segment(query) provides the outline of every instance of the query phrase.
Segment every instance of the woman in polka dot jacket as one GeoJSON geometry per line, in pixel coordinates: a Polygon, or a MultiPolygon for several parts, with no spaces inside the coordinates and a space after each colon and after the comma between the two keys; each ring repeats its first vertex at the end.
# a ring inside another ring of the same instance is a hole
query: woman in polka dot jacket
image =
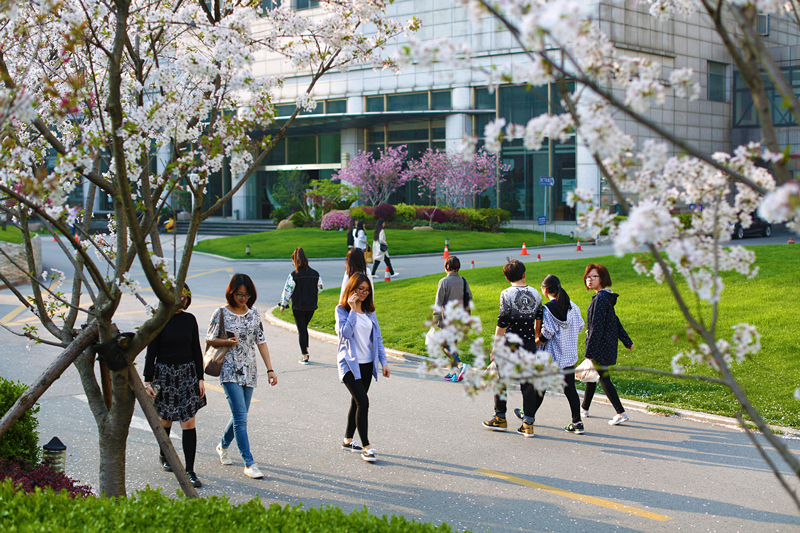
{"type": "MultiPolygon", "coordinates": [[[[614,309],[618,296],[609,289],[612,283],[608,270],[601,264],[589,264],[585,269],[584,280],[586,289],[596,291],[587,310],[587,332],[585,357],[592,360],[600,375],[600,383],[606,396],[618,413],[608,422],[612,425],[617,425],[629,420],[612,382],[607,367],[615,365],[617,361],[618,342],[621,341],[626,348],[633,350],[633,343],[621,324],[614,309]]],[[[586,419],[597,384],[589,382],[586,386],[581,416],[586,419]]]]}

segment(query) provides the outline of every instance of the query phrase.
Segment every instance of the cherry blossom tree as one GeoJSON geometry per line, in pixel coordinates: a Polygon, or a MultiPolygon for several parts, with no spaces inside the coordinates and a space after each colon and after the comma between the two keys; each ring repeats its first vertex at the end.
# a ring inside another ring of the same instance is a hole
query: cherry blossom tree
{"type": "MultiPolygon", "coordinates": [[[[649,117],[648,110],[661,106],[669,92],[677,98],[697,99],[701,88],[690,68],[680,68],[664,74],[658,62],[619,51],[594,19],[596,4],[574,0],[527,1],[523,0],[462,0],[475,23],[488,16],[510,33],[521,53],[507,64],[488,67],[472,64],[470,48],[443,40],[427,41],[411,40],[401,51],[403,61],[427,66],[446,61],[484,72],[491,89],[502,83],[536,86],[553,84],[558,88],[553,103],[566,111],[558,115],[540,115],[523,124],[508,123],[504,116],[489,123],[481,134],[489,151],[498,152],[503,142],[521,138],[526,149],[538,150],[546,139],[564,141],[573,135],[590,154],[628,220],[611,227],[613,216],[605,205],[593,204],[593,191],[575,190],[569,201],[582,203],[579,225],[596,237],[609,226],[616,254],[648,252],[635,257],[632,268],[660,284],[667,284],[686,323],[686,331],[676,332],[685,347],[672,358],[672,372],[644,369],[628,369],[712,382],[729,389],[742,408],[737,418],[750,436],[744,417],[751,419],[796,478],[800,478],[800,462],[770,429],[730,371],[732,366],[758,353],[762,340],[754,325],[738,323],[730,332],[717,327],[726,271],[749,277],[756,276],[755,253],[729,243],[734,223],[749,227],[753,210],[772,223],[785,222],[796,232],[800,231],[800,185],[792,177],[789,165],[792,150],[779,144],[764,80],[769,79],[796,123],[800,123],[800,101],[757,30],[758,15],[771,14],[791,24],[796,35],[800,35],[800,5],[796,1],[748,0],[715,3],[709,0],[642,0],[654,18],[700,17],[709,20],[746,83],[758,115],[763,141],[734,147],[731,153],[707,154],[649,117]],[[652,137],[638,146],[616,121],[620,118],[637,122],[652,137]],[[670,212],[676,205],[703,204],[704,210],[692,213],[692,224],[684,226],[670,212]],[[699,365],[714,369],[716,378],[689,373],[699,365]]],[[[476,371],[466,385],[473,389],[522,374],[555,380],[559,370],[547,367],[531,354],[505,351],[503,357],[512,361],[499,376],[476,371]]],[[[431,368],[437,370],[447,363],[440,348],[463,338],[474,326],[469,316],[454,308],[451,322],[430,340],[431,368]]],[[[800,499],[757,439],[752,440],[800,510],[800,499]]],[[[484,361],[479,342],[471,346],[480,363],[484,361]]],[[[479,139],[467,137],[463,145],[470,149],[479,139]]]]}
{"type": "MultiPolygon", "coordinates": [[[[172,463],[178,460],[166,435],[161,431],[132,363],[177,310],[199,224],[232,198],[292,124],[300,109],[314,109],[313,88],[324,74],[356,66],[393,67],[393,62],[381,56],[382,47],[396,35],[418,28],[415,18],[401,24],[384,16],[388,0],[342,0],[322,2],[323,12],[308,18],[284,6],[264,13],[256,0],[153,2],[142,0],[35,0],[0,3],[0,189],[6,210],[24,234],[29,262],[19,270],[34,273],[30,220],[38,217],[72,263],[72,289],[67,295],[54,288],[68,276],[59,271],[44,272],[46,284],[32,273],[31,300],[0,277],[40,322],[13,333],[64,349],[59,357],[0,421],[0,436],[74,362],[99,431],[100,493],[111,497],[125,494],[125,457],[127,436],[136,397],[172,463]],[[253,66],[258,54],[266,52],[285,59],[310,79],[290,119],[275,125],[274,95],[282,78],[255,75],[253,66]],[[158,213],[178,191],[193,198],[184,253],[174,265],[164,257],[157,228],[158,213]],[[123,293],[132,292],[148,309],[150,316],[131,337],[117,337],[113,321],[123,293]],[[223,196],[205,203],[209,178],[226,164],[241,179],[223,196]],[[106,234],[89,234],[95,196],[107,195],[114,205],[106,234]],[[95,342],[115,341],[122,365],[96,364],[95,342]],[[67,207],[67,195],[85,181],[89,183],[84,209],[67,207]],[[135,261],[141,265],[150,291],[146,300],[139,282],[128,275],[135,261]],[[273,135],[253,134],[272,128],[273,135]]],[[[174,468],[185,493],[197,496],[180,468],[174,468]]]]}
{"type": "Polygon", "coordinates": [[[391,194],[408,181],[409,177],[403,167],[407,159],[408,153],[405,144],[398,147],[388,147],[386,151],[379,149],[379,158],[374,160],[372,152],[360,151],[355,157],[351,159],[348,166],[334,174],[332,180],[340,180],[360,188],[365,202],[374,206],[379,205],[386,202],[391,194]]]}
{"type": "Polygon", "coordinates": [[[464,154],[454,151],[444,151],[428,149],[420,159],[410,161],[408,165],[407,176],[420,182],[420,196],[424,195],[426,190],[435,197],[438,205],[440,200],[449,207],[466,207],[474,196],[503,181],[502,175],[510,169],[509,165],[502,164],[499,153],[491,153],[481,150],[474,154],[464,154]]]}

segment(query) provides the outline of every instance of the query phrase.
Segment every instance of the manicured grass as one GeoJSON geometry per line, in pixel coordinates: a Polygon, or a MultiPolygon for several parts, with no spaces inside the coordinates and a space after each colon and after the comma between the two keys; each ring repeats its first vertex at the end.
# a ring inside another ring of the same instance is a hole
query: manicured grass
{"type": "Polygon", "coordinates": [[[21,244],[23,241],[23,235],[21,230],[10,224],[9,223],[4,231],[0,226],[0,241],[5,242],[17,244],[21,244]]]}
{"type": "MultiPolygon", "coordinates": [[[[737,274],[724,275],[725,287],[718,325],[719,337],[730,339],[733,325],[743,322],[754,324],[762,336],[762,350],[751,359],[733,367],[733,373],[762,415],[772,424],[800,428],[800,403],[792,396],[800,382],[800,315],[797,311],[800,300],[800,286],[797,281],[800,247],[788,245],[754,246],[760,271],[754,279],[747,279],[737,274]]],[[[634,342],[634,351],[629,351],[620,346],[618,364],[671,371],[671,357],[689,347],[685,340],[671,341],[676,335],[685,337],[684,322],[667,288],[635,273],[631,266],[631,256],[620,258],[609,256],[590,260],[606,265],[611,272],[614,291],[620,294],[616,309],[621,321],[634,342]]],[[[428,318],[440,274],[418,278],[376,283],[376,306],[386,346],[413,353],[425,354],[423,322],[428,318]]],[[[727,390],[714,384],[632,372],[619,372],[614,377],[615,386],[623,397],[693,410],[731,416],[738,411],[736,400],[727,390]]],[[[501,290],[508,286],[499,266],[461,271],[468,280],[475,296],[476,312],[483,320],[486,347],[494,330],[501,290]]],[[[588,260],[564,260],[528,264],[528,283],[537,288],[545,274],[555,274],[585,315],[591,294],[584,289],[581,278],[588,260]]],[[[334,333],[334,310],[339,294],[339,288],[325,291],[320,295],[320,307],[310,324],[313,329],[334,333]]],[[[705,368],[689,368],[689,372],[713,376],[713,371],[705,368]]],[[[291,313],[275,314],[286,320],[292,320],[291,313]]],[[[579,351],[583,354],[584,332],[579,342],[579,351]]]]}
{"type": "MultiPolygon", "coordinates": [[[[347,252],[347,236],[345,231],[326,231],[315,228],[299,228],[264,232],[243,236],[225,237],[200,241],[195,250],[237,259],[246,258],[246,246],[250,244],[251,252],[250,258],[264,259],[289,258],[296,247],[302,246],[308,258],[320,258],[343,257],[347,252]]],[[[463,231],[423,231],[388,229],[385,234],[392,257],[411,254],[443,252],[446,237],[450,239],[449,248],[450,252],[499,248],[513,248],[520,247],[524,241],[528,247],[543,245],[543,233],[517,229],[505,229],[500,233],[486,233],[463,231]]],[[[569,237],[550,233],[547,236],[547,244],[556,244],[569,242],[569,237]]],[[[367,231],[368,237],[371,246],[372,231],[367,231]]]]}

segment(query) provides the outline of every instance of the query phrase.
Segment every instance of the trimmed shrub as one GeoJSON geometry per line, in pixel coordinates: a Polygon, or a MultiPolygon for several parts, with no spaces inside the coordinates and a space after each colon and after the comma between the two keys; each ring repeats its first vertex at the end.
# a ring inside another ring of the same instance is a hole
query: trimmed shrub
{"type": "Polygon", "coordinates": [[[171,498],[157,491],[148,488],[129,498],[121,497],[116,500],[101,498],[72,499],[64,492],[56,495],[50,489],[27,495],[15,489],[9,480],[0,485],[0,500],[4,506],[0,517],[0,531],[34,532],[45,531],[98,533],[108,531],[135,531],[139,533],[159,533],[169,528],[184,531],[234,531],[238,533],[277,531],[284,533],[329,533],[360,532],[383,533],[452,533],[452,528],[446,524],[436,525],[409,520],[401,516],[377,517],[370,514],[367,508],[347,514],[337,507],[312,508],[305,510],[300,508],[275,504],[265,507],[258,497],[242,505],[232,505],[226,497],[211,496],[197,499],[171,498]]]}
{"type": "MultiPolygon", "coordinates": [[[[23,415],[6,433],[0,440],[0,458],[11,459],[19,459],[36,464],[39,460],[41,451],[38,445],[38,421],[34,415],[39,412],[38,403],[23,415]]],[[[22,383],[15,383],[0,376],[0,418],[7,412],[28,387],[22,383]]]]}
{"type": "Polygon", "coordinates": [[[396,209],[393,205],[387,204],[382,204],[377,206],[374,210],[373,215],[376,219],[382,219],[386,222],[394,220],[396,213],[396,209]]]}
{"type": "Polygon", "coordinates": [[[497,232],[502,225],[510,221],[510,213],[504,209],[488,208],[477,209],[469,208],[462,208],[457,210],[468,217],[467,225],[470,230],[488,232],[497,232]]]}
{"type": "Polygon", "coordinates": [[[469,217],[465,214],[460,212],[456,209],[449,208],[444,210],[444,214],[446,218],[446,223],[450,223],[460,225],[466,229],[468,222],[469,217]]]}
{"type": "Polygon", "coordinates": [[[37,488],[41,489],[50,488],[57,492],[64,490],[71,497],[79,497],[93,496],[90,485],[79,485],[77,480],[72,479],[62,472],[56,472],[47,463],[41,463],[34,465],[22,460],[8,460],[0,458],[0,480],[10,479],[14,486],[26,493],[34,492],[37,488]]]}
{"type": "Polygon", "coordinates": [[[362,220],[366,223],[370,223],[374,221],[374,218],[371,213],[372,208],[368,208],[367,206],[360,206],[350,210],[350,216],[358,220],[362,220]],[[367,213],[367,209],[369,209],[370,213],[367,213]]]}
{"type": "Polygon", "coordinates": [[[692,216],[691,212],[686,214],[680,214],[676,215],[679,219],[684,229],[691,229],[692,227],[692,216]]]}
{"type": "Polygon", "coordinates": [[[395,217],[396,219],[408,222],[413,222],[416,218],[416,209],[412,206],[402,203],[395,206],[395,217]]]}
{"type": "Polygon", "coordinates": [[[446,217],[443,211],[437,208],[431,207],[416,207],[417,217],[416,215],[417,220],[431,221],[435,223],[442,223],[447,221],[446,217]]]}
{"type": "Polygon", "coordinates": [[[350,216],[347,212],[337,211],[332,211],[323,216],[320,226],[322,230],[330,230],[347,229],[349,224],[350,216]]]}

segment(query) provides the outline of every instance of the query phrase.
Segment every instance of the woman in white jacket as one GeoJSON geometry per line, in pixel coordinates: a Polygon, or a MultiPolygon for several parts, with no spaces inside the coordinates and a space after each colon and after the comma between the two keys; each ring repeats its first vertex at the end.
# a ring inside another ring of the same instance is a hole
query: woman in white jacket
{"type": "MultiPolygon", "coordinates": [[[[574,369],[578,359],[578,337],[585,324],[578,306],[572,302],[556,276],[548,275],[543,280],[541,290],[545,298],[549,299],[548,303],[544,305],[541,330],[537,343],[540,348],[550,353],[551,357],[564,372],[566,384],[564,392],[570,406],[572,417],[572,422],[566,426],[565,431],[577,434],[584,434],[584,427],[581,419],[580,402],[575,385],[575,378],[574,369]]],[[[540,406],[544,396],[544,392],[537,392],[536,403],[536,410],[540,406]]]]}
{"type": "Polygon", "coordinates": [[[372,278],[376,277],[376,273],[381,260],[384,260],[392,278],[397,276],[392,266],[388,251],[388,246],[386,239],[384,228],[384,219],[378,219],[374,230],[373,251],[373,259],[372,278]],[[387,249],[382,249],[382,246],[387,249]]]}

